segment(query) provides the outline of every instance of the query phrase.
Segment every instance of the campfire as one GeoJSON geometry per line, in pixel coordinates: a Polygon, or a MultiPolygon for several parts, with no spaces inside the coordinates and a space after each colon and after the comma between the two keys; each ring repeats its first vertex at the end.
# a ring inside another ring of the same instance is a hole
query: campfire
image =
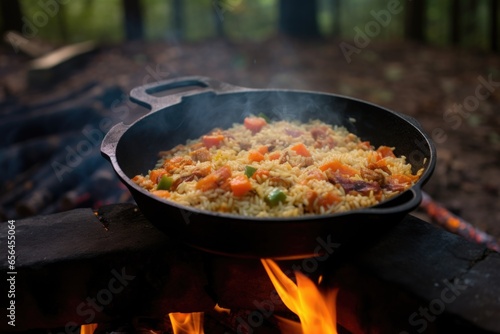
{"type": "MultiPolygon", "coordinates": [[[[495,313],[500,312],[500,306],[492,289],[499,277],[496,264],[500,259],[497,253],[410,216],[371,244],[355,250],[332,244],[333,254],[279,261],[235,258],[210,254],[182,245],[152,227],[135,205],[121,204],[104,207],[95,213],[89,209],[79,209],[59,214],[16,221],[17,237],[24,242],[18,246],[16,301],[30,301],[16,306],[17,330],[28,331],[37,328],[46,328],[54,333],[65,332],[65,327],[77,329],[80,324],[85,333],[126,332],[173,333],[171,319],[181,326],[178,331],[214,333],[297,333],[318,330],[298,326],[330,326],[323,333],[411,332],[419,330],[440,333],[466,328],[475,333],[495,332],[497,324],[495,313]]],[[[0,234],[2,242],[8,233],[2,227],[0,234]]],[[[9,330],[3,322],[0,327],[3,332],[9,330]]]]}
{"type": "MultiPolygon", "coordinates": [[[[335,305],[337,290],[331,290],[322,293],[314,282],[303,274],[299,272],[295,273],[297,282],[296,284],[283,273],[277,264],[273,261],[265,258],[262,262],[275,288],[283,301],[288,308],[299,317],[300,323],[291,322],[285,319],[282,320],[287,329],[284,333],[299,334],[311,334],[316,333],[337,334],[336,313],[336,307],[335,305]]],[[[317,284],[321,283],[321,275],[317,284]]]]}
{"type": "MultiPolygon", "coordinates": [[[[283,333],[290,334],[314,334],[318,333],[331,334],[338,334],[336,319],[336,301],[337,289],[333,289],[322,292],[318,286],[321,282],[321,275],[317,284],[299,271],[295,272],[297,284],[281,270],[276,262],[270,259],[262,259],[261,261],[264,268],[279,296],[287,308],[289,309],[298,317],[299,321],[292,320],[278,315],[274,315],[278,329],[283,333]]],[[[204,334],[204,312],[185,313],[173,312],[168,314],[172,330],[174,334],[204,334]]],[[[81,325],[80,334],[93,334],[98,327],[97,324],[81,325]]],[[[230,314],[232,310],[220,308],[217,304],[214,309],[220,313],[230,314]]],[[[242,327],[241,330],[237,328],[237,333],[251,333],[252,329],[248,327],[242,327]]]]}

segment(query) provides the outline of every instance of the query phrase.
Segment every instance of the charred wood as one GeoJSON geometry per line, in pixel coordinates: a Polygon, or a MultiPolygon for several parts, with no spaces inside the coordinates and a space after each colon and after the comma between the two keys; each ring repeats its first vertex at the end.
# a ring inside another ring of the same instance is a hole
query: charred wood
{"type": "Polygon", "coordinates": [[[106,162],[97,150],[93,150],[95,151],[85,158],[80,157],[80,163],[73,167],[64,166],[62,170],[55,170],[53,163],[48,166],[52,171],[52,173],[42,172],[41,177],[34,177],[33,181],[34,185],[30,191],[17,202],[16,207],[16,211],[20,217],[27,217],[39,213],[45,207],[57,201],[67,192],[77,187],[80,182],[88,182],[87,178],[95,171],[102,167],[106,162]]]}

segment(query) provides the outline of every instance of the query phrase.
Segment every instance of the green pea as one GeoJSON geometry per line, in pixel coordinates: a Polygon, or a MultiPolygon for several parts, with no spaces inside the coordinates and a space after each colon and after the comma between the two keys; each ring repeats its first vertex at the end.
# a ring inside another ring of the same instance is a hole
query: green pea
{"type": "Polygon", "coordinates": [[[158,190],[169,190],[173,183],[173,178],[168,176],[164,174],[161,178],[158,184],[157,189],[158,190]]]}
{"type": "Polygon", "coordinates": [[[252,177],[255,172],[256,172],[257,168],[250,166],[246,166],[245,169],[244,173],[248,178],[252,177]]]}
{"type": "Polygon", "coordinates": [[[277,189],[272,190],[266,197],[265,200],[268,205],[272,207],[273,207],[279,204],[279,202],[285,202],[286,198],[287,197],[285,193],[279,189],[275,188],[277,189]]]}

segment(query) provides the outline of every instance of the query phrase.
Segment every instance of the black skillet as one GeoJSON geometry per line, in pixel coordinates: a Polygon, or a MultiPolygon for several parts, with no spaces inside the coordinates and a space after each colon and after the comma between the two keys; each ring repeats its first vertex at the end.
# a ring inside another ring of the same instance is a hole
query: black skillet
{"type": "Polygon", "coordinates": [[[203,77],[184,77],[138,87],[131,91],[131,100],[152,110],[130,125],[118,124],[112,128],[103,140],[101,151],[110,162],[118,175],[131,192],[142,213],[158,228],[174,238],[202,250],[236,257],[259,258],[265,257],[278,259],[307,257],[332,252],[333,244],[340,245],[375,238],[418,206],[421,200],[421,188],[433,172],[436,160],[435,149],[431,141],[414,119],[367,102],[343,96],[318,92],[270,89],[253,89],[238,87],[203,77]],[[228,128],[234,123],[242,123],[246,115],[263,113],[271,119],[301,120],[318,119],[331,124],[341,125],[375,146],[384,145],[395,147],[395,155],[405,155],[414,172],[424,167],[423,176],[412,188],[393,198],[376,206],[337,214],[311,215],[292,218],[257,218],[199,210],[156,197],[132,182],[131,178],[138,174],[144,174],[153,167],[158,159],[158,152],[171,148],[190,139],[194,139],[208,132],[215,127],[228,128]],[[160,91],[168,95],[157,96],[160,91]]]}

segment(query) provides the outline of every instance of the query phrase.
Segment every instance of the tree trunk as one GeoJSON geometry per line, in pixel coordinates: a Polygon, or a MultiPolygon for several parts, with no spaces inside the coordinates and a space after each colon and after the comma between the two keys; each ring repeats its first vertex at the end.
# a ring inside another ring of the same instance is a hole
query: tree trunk
{"type": "Polygon", "coordinates": [[[184,8],[184,4],[183,0],[173,0],[173,15],[172,19],[173,25],[173,34],[175,39],[182,40],[184,37],[183,18],[184,8]]]}
{"type": "Polygon", "coordinates": [[[452,0],[450,4],[450,13],[451,17],[450,22],[450,40],[451,44],[456,46],[460,44],[460,0],[452,0]]]}
{"type": "Polygon", "coordinates": [[[495,52],[499,52],[499,37],[498,28],[499,22],[498,18],[499,4],[498,0],[490,0],[490,15],[491,13],[490,22],[490,32],[491,50],[495,52]]]}
{"type": "Polygon", "coordinates": [[[405,36],[407,39],[419,42],[425,42],[425,35],[424,26],[426,5],[425,0],[417,0],[415,1],[407,2],[406,6],[405,31],[405,36]]]}
{"type": "Polygon", "coordinates": [[[341,7],[340,0],[332,0],[333,5],[332,8],[332,13],[333,21],[332,32],[334,36],[339,36],[341,32],[341,21],[340,23],[341,17],[341,7]]]}
{"type": "Polygon", "coordinates": [[[466,46],[473,46],[477,47],[478,45],[477,37],[480,33],[480,30],[478,28],[478,10],[479,4],[477,0],[469,0],[462,3],[464,15],[463,14],[462,20],[464,39],[466,43],[466,46]]]}
{"type": "Polygon", "coordinates": [[[0,0],[0,6],[1,20],[3,23],[3,27],[1,32],[5,32],[11,30],[22,32],[22,14],[20,4],[18,0],[0,0]]]}
{"type": "Polygon", "coordinates": [[[305,1],[301,0],[279,0],[279,30],[283,33],[290,36],[303,38],[308,37],[319,37],[319,32],[317,20],[317,0],[311,0],[305,1]]]}
{"type": "Polygon", "coordinates": [[[223,17],[220,11],[214,10],[214,15],[213,13],[215,27],[216,35],[216,36],[221,38],[226,36],[225,35],[223,20],[223,17]]]}
{"type": "Polygon", "coordinates": [[[127,40],[137,40],[143,38],[143,31],[142,12],[140,4],[140,0],[122,0],[124,14],[125,36],[127,40]]]}

